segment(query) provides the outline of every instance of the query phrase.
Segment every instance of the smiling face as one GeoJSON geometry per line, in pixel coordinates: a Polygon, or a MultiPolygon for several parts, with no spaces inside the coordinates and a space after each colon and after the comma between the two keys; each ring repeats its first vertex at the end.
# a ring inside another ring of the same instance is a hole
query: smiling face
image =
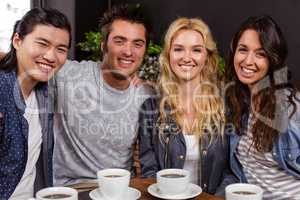
{"type": "Polygon", "coordinates": [[[200,81],[200,73],[204,66],[206,61],[207,55],[207,51],[205,47],[204,42],[202,35],[198,32],[193,30],[181,30],[177,32],[172,41],[169,54],[170,58],[170,63],[171,69],[175,75],[179,78],[180,81],[195,81],[198,85],[200,81]]]}
{"type": "Polygon", "coordinates": [[[68,31],[49,25],[36,25],[31,33],[27,34],[24,38],[20,38],[18,34],[15,34],[13,38],[13,45],[16,50],[17,59],[18,65],[18,76],[19,78],[28,80],[32,85],[38,82],[45,82],[49,80],[62,66],[65,62],[67,57],[69,42],[69,35],[68,31]]]}
{"type": "Polygon", "coordinates": [[[266,53],[263,48],[260,42],[258,33],[254,30],[248,29],[242,35],[237,45],[234,57],[234,64],[235,70],[239,80],[244,84],[246,84],[251,89],[254,84],[263,79],[266,75],[268,71],[269,67],[269,62],[266,53]]]}
{"type": "Polygon", "coordinates": [[[141,24],[127,21],[123,20],[115,20],[111,26],[111,30],[104,48],[105,52],[104,53],[102,67],[109,70],[109,72],[103,75],[107,78],[111,75],[118,79],[118,77],[122,79],[131,77],[138,69],[142,63],[146,48],[146,32],[145,27],[141,24]]]}

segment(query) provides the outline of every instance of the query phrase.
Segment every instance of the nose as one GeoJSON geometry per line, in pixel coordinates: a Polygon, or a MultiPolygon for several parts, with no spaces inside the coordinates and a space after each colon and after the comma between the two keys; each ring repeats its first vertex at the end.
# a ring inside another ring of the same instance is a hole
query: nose
{"type": "Polygon", "coordinates": [[[55,62],[56,58],[56,56],[55,49],[53,48],[49,48],[51,49],[46,49],[48,50],[44,53],[43,57],[46,61],[47,59],[47,62],[51,63],[55,62]]]}
{"type": "Polygon", "coordinates": [[[183,57],[183,61],[186,62],[190,62],[192,59],[191,52],[189,51],[185,51],[183,57]]]}
{"type": "Polygon", "coordinates": [[[126,45],[125,43],[122,50],[124,51],[122,51],[124,55],[128,57],[132,55],[132,45],[130,43],[126,43],[126,45]]]}
{"type": "Polygon", "coordinates": [[[254,61],[253,55],[254,56],[252,53],[249,53],[246,55],[245,62],[247,65],[252,65],[254,61]]]}

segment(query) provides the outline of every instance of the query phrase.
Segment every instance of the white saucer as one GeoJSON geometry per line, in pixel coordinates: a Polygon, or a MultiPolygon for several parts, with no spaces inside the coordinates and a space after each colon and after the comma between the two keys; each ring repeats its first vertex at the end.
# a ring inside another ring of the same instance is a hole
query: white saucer
{"type": "Polygon", "coordinates": [[[156,182],[148,187],[148,191],[152,196],[157,197],[163,199],[170,199],[175,200],[184,199],[188,199],[193,198],[197,196],[202,193],[202,188],[199,186],[195,184],[189,183],[187,191],[181,194],[173,195],[168,195],[162,194],[159,190],[156,182]]]}
{"type": "MultiPolygon", "coordinates": [[[[124,200],[135,200],[139,198],[140,198],[141,194],[142,193],[138,190],[134,188],[130,187],[129,187],[126,197],[123,197],[124,200]]],[[[92,200],[106,200],[103,196],[101,192],[100,188],[99,188],[92,190],[89,194],[89,195],[92,200]]]]}

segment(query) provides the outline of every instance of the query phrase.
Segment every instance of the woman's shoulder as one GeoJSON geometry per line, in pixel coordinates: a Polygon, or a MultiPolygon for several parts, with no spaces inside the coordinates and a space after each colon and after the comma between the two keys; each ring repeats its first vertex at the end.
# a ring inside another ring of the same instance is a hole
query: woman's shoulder
{"type": "Polygon", "coordinates": [[[151,96],[144,101],[141,107],[141,111],[153,111],[151,112],[155,113],[159,112],[159,97],[154,95],[152,96],[151,96]]]}
{"type": "Polygon", "coordinates": [[[300,125],[300,92],[298,91],[297,91],[294,98],[293,99],[295,103],[296,107],[295,118],[297,122],[299,122],[300,125]]]}
{"type": "Polygon", "coordinates": [[[284,92],[287,102],[286,106],[284,106],[282,107],[287,109],[282,111],[283,113],[287,112],[288,116],[290,119],[300,121],[300,93],[298,90],[292,89],[285,89],[284,92]]]}

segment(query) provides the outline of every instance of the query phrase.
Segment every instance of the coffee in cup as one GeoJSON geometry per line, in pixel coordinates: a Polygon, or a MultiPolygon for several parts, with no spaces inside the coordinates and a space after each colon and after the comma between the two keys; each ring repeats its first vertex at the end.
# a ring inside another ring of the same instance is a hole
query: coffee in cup
{"type": "Polygon", "coordinates": [[[36,193],[36,199],[39,200],[78,200],[78,192],[74,189],[66,187],[48,187],[50,188],[45,188],[41,190],[36,193]]]}
{"type": "Polygon", "coordinates": [[[97,172],[98,182],[100,189],[102,195],[108,200],[118,200],[123,199],[126,194],[128,190],[130,179],[130,173],[128,170],[122,169],[105,169],[97,172]]]}
{"type": "Polygon", "coordinates": [[[165,195],[175,195],[183,193],[187,190],[188,185],[190,181],[190,175],[189,171],[181,169],[163,169],[165,170],[161,170],[156,174],[157,180],[157,185],[160,192],[165,195]]]}
{"type": "Polygon", "coordinates": [[[263,196],[263,190],[258,186],[252,184],[240,183],[235,183],[237,184],[232,184],[227,186],[225,189],[226,196],[226,200],[262,200],[263,196]]]}

